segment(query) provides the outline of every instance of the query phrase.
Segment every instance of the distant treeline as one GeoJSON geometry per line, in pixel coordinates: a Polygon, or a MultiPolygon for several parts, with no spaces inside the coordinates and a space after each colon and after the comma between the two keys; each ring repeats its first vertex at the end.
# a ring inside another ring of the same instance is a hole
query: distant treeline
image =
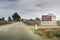
{"type": "Polygon", "coordinates": [[[20,21],[21,19],[21,18],[16,11],[13,15],[9,16],[7,20],[5,20],[5,17],[0,18],[0,21],[20,21]]]}

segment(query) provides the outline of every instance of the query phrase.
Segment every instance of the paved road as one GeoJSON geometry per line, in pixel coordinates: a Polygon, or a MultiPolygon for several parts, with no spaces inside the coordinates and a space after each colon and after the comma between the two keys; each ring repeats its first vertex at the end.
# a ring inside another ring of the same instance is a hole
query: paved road
{"type": "Polygon", "coordinates": [[[28,26],[21,22],[18,22],[16,23],[3,26],[0,26],[0,40],[42,40],[44,39],[36,34],[33,34],[35,33],[31,30],[30,29],[28,26]]]}

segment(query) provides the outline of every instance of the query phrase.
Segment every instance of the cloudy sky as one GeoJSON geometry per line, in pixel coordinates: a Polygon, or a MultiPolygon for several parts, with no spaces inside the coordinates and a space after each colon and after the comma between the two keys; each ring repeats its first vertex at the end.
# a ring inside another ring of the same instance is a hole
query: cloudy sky
{"type": "Polygon", "coordinates": [[[52,13],[55,15],[56,15],[56,16],[59,21],[60,17],[60,0],[0,0],[0,17],[6,17],[7,19],[7,17],[12,15],[15,11],[16,12],[20,15],[21,15],[22,18],[32,18],[39,17],[40,19],[41,15],[45,14],[52,13]]]}

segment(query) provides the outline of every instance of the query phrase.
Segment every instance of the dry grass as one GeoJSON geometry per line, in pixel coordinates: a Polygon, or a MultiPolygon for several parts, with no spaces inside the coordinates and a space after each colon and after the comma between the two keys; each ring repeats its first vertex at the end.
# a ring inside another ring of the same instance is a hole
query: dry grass
{"type": "Polygon", "coordinates": [[[8,24],[12,23],[10,22],[4,21],[0,21],[0,26],[8,24]]]}
{"type": "Polygon", "coordinates": [[[41,28],[37,30],[36,33],[41,36],[47,38],[53,39],[54,37],[58,39],[60,38],[60,28],[41,28]]]}

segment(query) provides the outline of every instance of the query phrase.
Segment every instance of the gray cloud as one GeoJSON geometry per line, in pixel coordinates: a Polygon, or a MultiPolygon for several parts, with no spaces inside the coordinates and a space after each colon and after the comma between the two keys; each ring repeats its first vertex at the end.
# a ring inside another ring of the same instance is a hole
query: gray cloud
{"type": "MultiPolygon", "coordinates": [[[[60,19],[59,17],[60,13],[59,15],[60,11],[59,12],[60,8],[60,0],[17,0],[19,1],[15,0],[11,1],[13,0],[0,0],[0,13],[6,14],[8,14],[10,15],[10,12],[12,16],[12,13],[16,11],[24,18],[29,18],[34,17],[32,18],[37,17],[39,17],[43,14],[48,14],[50,12],[54,13],[55,15],[56,13],[57,19],[60,19]],[[1,11],[2,11],[2,12],[1,13],[1,11]],[[8,11],[9,11],[9,12],[8,13],[8,11]]],[[[0,14],[0,15],[1,15],[2,14],[0,14]]],[[[6,15],[6,16],[7,16],[8,15],[6,15]]]]}

